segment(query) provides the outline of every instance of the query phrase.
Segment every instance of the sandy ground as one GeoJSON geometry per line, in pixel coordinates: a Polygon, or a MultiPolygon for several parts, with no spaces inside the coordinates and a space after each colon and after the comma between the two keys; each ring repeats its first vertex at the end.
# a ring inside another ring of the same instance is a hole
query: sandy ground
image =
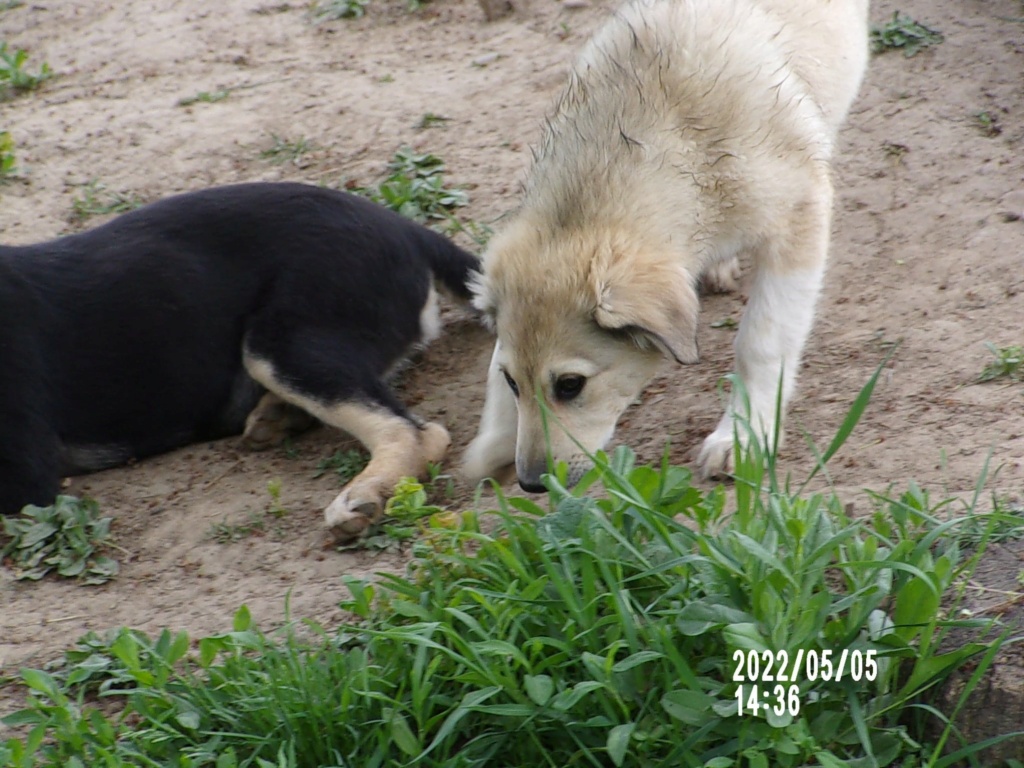
{"type": "MultiPolygon", "coordinates": [[[[11,244],[45,239],[104,220],[76,221],[71,204],[90,180],[146,200],[220,183],[279,179],[368,184],[381,180],[387,160],[402,144],[438,154],[448,163],[450,182],[465,185],[472,200],[464,215],[490,223],[514,205],[530,149],[574,53],[612,5],[534,0],[511,19],[487,24],[474,0],[436,0],[411,13],[400,0],[372,0],[364,18],[314,25],[304,5],[261,5],[259,0],[45,0],[20,6],[0,13],[0,38],[51,65],[57,75],[37,92],[0,104],[0,129],[12,132],[23,178],[0,188],[0,239],[11,244]],[[260,156],[277,137],[314,146],[299,161],[275,164],[260,156]],[[230,88],[222,101],[179,106],[179,99],[230,88]],[[428,112],[450,118],[434,128],[417,127],[428,112]]],[[[1024,5],[1018,0],[876,1],[871,17],[882,23],[898,9],[945,33],[945,42],[908,59],[893,51],[876,57],[840,142],[831,266],[815,332],[808,350],[783,467],[800,477],[811,461],[798,430],[826,445],[856,394],[897,341],[865,419],[832,466],[833,481],[865,510],[863,488],[881,490],[914,479],[938,496],[971,490],[987,459],[1001,470],[989,487],[1012,499],[1024,491],[1024,385],[974,383],[990,356],[982,343],[1024,344],[1024,223],[1003,214],[1024,207],[1024,5]]],[[[223,630],[242,602],[265,627],[280,621],[288,594],[293,614],[330,622],[341,618],[342,576],[402,567],[401,553],[337,552],[325,545],[319,514],[340,487],[333,476],[313,478],[318,461],[348,444],[336,433],[322,429],[298,440],[292,453],[246,454],[236,438],[186,449],[126,468],[73,480],[68,492],[93,495],[114,519],[123,573],[105,587],[15,582],[10,569],[0,568],[0,675],[51,659],[83,633],[126,624],[151,631],[167,626],[199,635],[223,630]],[[254,516],[267,521],[265,532],[222,544],[214,535],[219,524],[242,524],[254,516]],[[280,478],[283,519],[268,518],[268,480],[280,478]]],[[[654,460],[670,439],[672,459],[687,463],[720,414],[716,380],[730,369],[732,330],[712,325],[741,313],[743,296],[708,298],[702,316],[700,365],[665,370],[623,419],[618,438],[654,460]]],[[[470,319],[451,313],[447,333],[403,379],[400,394],[415,410],[450,426],[456,456],[471,438],[478,418],[490,339],[470,319]]],[[[471,490],[456,484],[457,504],[471,498],[471,490]]]]}

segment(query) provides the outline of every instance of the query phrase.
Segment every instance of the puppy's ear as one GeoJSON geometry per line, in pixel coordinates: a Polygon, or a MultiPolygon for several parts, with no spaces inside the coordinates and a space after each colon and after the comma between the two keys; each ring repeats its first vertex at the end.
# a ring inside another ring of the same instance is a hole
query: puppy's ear
{"type": "Polygon", "coordinates": [[[653,344],[681,364],[692,364],[698,361],[697,329],[699,310],[699,299],[692,280],[685,271],[674,266],[659,266],[633,265],[633,270],[621,260],[616,260],[596,276],[597,306],[594,312],[594,319],[603,329],[625,331],[653,344]]]}

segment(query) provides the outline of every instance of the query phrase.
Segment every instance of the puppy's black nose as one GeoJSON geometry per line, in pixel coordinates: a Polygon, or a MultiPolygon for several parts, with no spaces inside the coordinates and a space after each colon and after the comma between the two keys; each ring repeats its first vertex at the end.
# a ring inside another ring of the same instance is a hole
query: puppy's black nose
{"type": "Polygon", "coordinates": [[[518,480],[520,487],[525,491],[531,493],[539,493],[546,492],[546,487],[540,482],[536,480],[525,479],[521,477],[518,480]]]}

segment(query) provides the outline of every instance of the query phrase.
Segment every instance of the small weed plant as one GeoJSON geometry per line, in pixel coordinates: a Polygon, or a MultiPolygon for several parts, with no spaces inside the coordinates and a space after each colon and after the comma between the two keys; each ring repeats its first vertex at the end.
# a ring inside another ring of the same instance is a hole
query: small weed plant
{"type": "Polygon", "coordinates": [[[0,42],[0,100],[37,89],[42,83],[51,78],[53,74],[48,64],[44,62],[36,72],[30,72],[26,65],[28,60],[28,52],[22,49],[9,48],[6,42],[0,42]]]}
{"type": "MultiPolygon", "coordinates": [[[[955,533],[964,518],[938,519],[951,502],[934,505],[917,490],[880,496],[874,516],[852,520],[835,494],[809,494],[778,481],[770,455],[756,447],[738,455],[735,486],[702,493],[681,466],[640,466],[627,448],[596,456],[595,468],[571,491],[564,486],[564,465],[548,475],[549,505],[499,495],[496,511],[455,515],[428,508],[423,487],[411,481],[397,490],[388,517],[425,526],[406,574],[381,574],[376,584],[348,576],[350,622],[336,631],[307,622],[261,632],[243,606],[229,632],[193,641],[183,633],[155,637],[124,629],[110,641],[86,638],[58,670],[22,670],[21,679],[30,692],[27,706],[3,720],[28,734],[0,746],[0,764],[7,766],[177,766],[183,768],[417,767],[438,768],[699,766],[706,768],[925,766],[940,768],[976,763],[977,745],[962,744],[952,721],[933,707],[928,698],[952,671],[970,660],[976,668],[955,705],[958,710],[1007,640],[1007,633],[947,649],[942,641],[952,628],[992,631],[993,622],[955,619],[957,589],[985,549],[962,550],[955,533]],[[939,741],[926,743],[928,720],[939,723],[939,741]]],[[[867,401],[863,392],[821,461],[838,451],[867,401]]]]}
{"type": "Polygon", "coordinates": [[[53,505],[45,507],[30,505],[24,508],[20,516],[3,518],[4,535],[10,538],[0,551],[0,559],[9,563],[17,579],[38,580],[54,571],[60,576],[79,579],[86,584],[103,584],[118,574],[118,562],[101,553],[110,543],[109,529],[111,518],[100,516],[99,508],[94,500],[61,495],[57,497],[53,505]]]}
{"type": "Polygon", "coordinates": [[[360,18],[365,15],[370,0],[322,0],[313,6],[312,15],[314,23],[318,23],[343,19],[351,19],[360,18]]]}
{"type": "Polygon", "coordinates": [[[79,222],[83,222],[88,219],[97,216],[126,212],[141,207],[143,203],[142,199],[133,192],[122,192],[110,190],[106,185],[96,180],[92,180],[81,186],[81,193],[72,200],[72,217],[79,222]]]}
{"type": "MultiPolygon", "coordinates": [[[[250,511],[243,521],[231,523],[226,520],[212,524],[209,531],[209,536],[215,541],[221,544],[233,543],[254,536],[262,536],[268,533],[268,518],[278,522],[290,513],[281,503],[282,481],[278,478],[273,478],[267,482],[267,491],[269,498],[266,509],[261,513],[250,511]]],[[[275,525],[270,532],[278,536],[283,532],[280,526],[275,525]]]]}
{"type": "Polygon", "coordinates": [[[271,134],[272,143],[271,147],[260,152],[260,157],[274,164],[290,163],[301,167],[304,162],[304,157],[315,149],[314,143],[303,137],[292,140],[273,134],[271,134]]]}
{"type": "Polygon", "coordinates": [[[890,21],[881,26],[873,26],[870,32],[870,44],[873,53],[877,54],[896,49],[902,50],[905,57],[912,57],[924,49],[941,43],[944,39],[942,33],[929,28],[907,16],[901,15],[897,10],[890,21]]]}
{"type": "Polygon", "coordinates": [[[365,452],[355,449],[351,449],[343,451],[337,451],[331,456],[321,459],[318,463],[313,477],[318,478],[330,472],[334,472],[342,484],[348,483],[364,469],[369,461],[369,457],[365,452]]]}
{"type": "Polygon", "coordinates": [[[214,103],[222,101],[228,98],[232,89],[221,89],[213,91],[201,91],[192,96],[180,98],[176,105],[184,107],[191,106],[198,103],[214,103]]]}
{"type": "Polygon", "coordinates": [[[17,172],[13,136],[7,131],[0,131],[0,185],[14,177],[17,172]]]}
{"type": "Polygon", "coordinates": [[[354,192],[361,194],[409,218],[422,222],[433,220],[451,220],[455,209],[467,204],[468,198],[464,190],[447,187],[444,181],[445,165],[439,157],[431,153],[417,154],[409,148],[401,148],[388,164],[389,176],[375,188],[353,188],[354,192]]]}
{"type": "Polygon", "coordinates": [[[979,381],[984,382],[1007,378],[1012,381],[1024,381],[1024,347],[1018,346],[997,347],[993,344],[986,341],[985,345],[995,359],[989,362],[985,367],[979,377],[979,381]]]}

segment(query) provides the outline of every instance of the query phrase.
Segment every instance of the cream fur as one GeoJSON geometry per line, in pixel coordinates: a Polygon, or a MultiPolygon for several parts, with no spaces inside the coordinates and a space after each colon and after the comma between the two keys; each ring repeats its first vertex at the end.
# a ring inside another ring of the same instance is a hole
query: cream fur
{"type": "MultiPolygon", "coordinates": [[[[867,58],[867,0],[636,0],[621,8],[582,50],[538,148],[521,207],[488,247],[475,303],[490,316],[498,337],[479,434],[467,450],[464,468],[471,479],[497,475],[514,460],[521,484],[535,488],[546,466],[544,430],[536,393],[545,401],[558,425],[549,429],[552,455],[570,463],[574,480],[588,465],[571,435],[589,452],[606,445],[623,410],[635,399],[665,356],[685,364],[697,359],[698,281],[705,272],[712,287],[727,287],[738,253],[750,253],[754,270],[749,304],[736,343],[737,370],[749,395],[751,420],[761,432],[773,430],[777,388],[782,374],[784,403],[792,393],[801,350],[809,333],[827,255],[832,193],[829,165],[837,130],[859,88],[867,58]],[[587,379],[579,397],[559,400],[555,382],[573,376],[587,379]],[[513,398],[504,373],[517,383],[521,396],[513,398]]],[[[729,468],[734,416],[745,404],[735,399],[701,451],[699,465],[706,476],[729,468]]]]}

